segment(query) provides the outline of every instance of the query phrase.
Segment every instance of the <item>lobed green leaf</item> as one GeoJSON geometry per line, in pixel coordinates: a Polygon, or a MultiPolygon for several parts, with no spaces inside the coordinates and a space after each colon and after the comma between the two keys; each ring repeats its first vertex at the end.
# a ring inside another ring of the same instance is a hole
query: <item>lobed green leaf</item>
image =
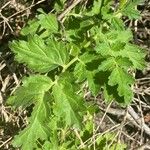
{"type": "Polygon", "coordinates": [[[26,107],[32,104],[33,103],[38,102],[40,98],[44,93],[50,89],[53,84],[53,83],[50,78],[45,76],[39,75],[31,75],[30,77],[26,78],[24,78],[22,82],[23,82],[22,86],[21,86],[15,91],[14,95],[9,98],[7,102],[7,103],[12,105],[16,107],[23,106],[21,107],[26,107]]]}
{"type": "Polygon", "coordinates": [[[124,97],[126,105],[127,104],[129,104],[129,101],[130,103],[133,97],[133,93],[131,87],[131,86],[134,82],[134,80],[132,76],[127,73],[122,69],[120,67],[116,67],[112,72],[110,76],[109,75],[109,79],[108,83],[111,87],[112,86],[118,85],[118,88],[117,88],[119,96],[124,97]]]}
{"type": "Polygon", "coordinates": [[[71,84],[71,80],[67,80],[67,78],[66,77],[62,78],[56,82],[58,83],[54,85],[53,90],[53,94],[55,102],[55,115],[59,117],[65,121],[66,125],[70,126],[71,125],[75,126],[77,128],[81,128],[81,121],[82,123],[81,115],[83,115],[84,114],[80,112],[84,112],[84,109],[85,107],[83,103],[83,99],[78,95],[75,93],[77,92],[75,88],[74,90],[74,86],[75,85],[71,84]]]}
{"type": "Polygon", "coordinates": [[[50,134],[50,130],[46,124],[47,123],[45,123],[49,116],[50,116],[49,111],[49,105],[47,104],[48,96],[47,98],[44,94],[38,97],[40,101],[36,103],[36,105],[32,113],[32,115],[29,121],[29,123],[28,127],[23,130],[18,134],[20,135],[16,135],[13,141],[13,146],[16,147],[21,147],[22,150],[32,150],[36,148],[38,144],[38,140],[48,140],[48,138],[50,134]]]}
{"type": "Polygon", "coordinates": [[[35,106],[32,113],[30,118],[29,119],[29,123],[28,127],[21,131],[19,135],[15,136],[14,140],[13,141],[13,146],[16,147],[21,147],[22,149],[23,150],[32,150],[36,147],[38,139],[43,140],[47,140],[50,133],[50,131],[47,125],[46,124],[46,120],[49,118],[50,114],[49,107],[49,103],[50,97],[46,92],[52,87],[53,83],[50,78],[40,75],[34,75],[27,78],[26,77],[23,81],[23,85],[17,89],[14,95],[8,99],[8,103],[15,106],[16,107],[22,106],[24,107],[31,106],[29,105],[34,104],[35,106]]]}
{"type": "Polygon", "coordinates": [[[38,72],[42,72],[41,73],[50,71],[59,66],[63,66],[67,62],[69,58],[68,51],[67,47],[61,42],[56,42],[52,39],[49,39],[48,43],[46,44],[43,39],[38,36],[39,35],[35,35],[33,36],[29,36],[28,41],[12,41],[14,42],[10,43],[10,47],[12,50],[16,55],[16,59],[21,63],[25,63],[32,69],[38,72]]]}

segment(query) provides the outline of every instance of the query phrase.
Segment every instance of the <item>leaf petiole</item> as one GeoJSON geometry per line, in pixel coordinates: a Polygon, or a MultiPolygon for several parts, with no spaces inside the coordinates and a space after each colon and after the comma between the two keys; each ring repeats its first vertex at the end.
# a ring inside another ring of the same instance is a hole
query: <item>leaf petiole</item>
{"type": "Polygon", "coordinates": [[[76,56],[76,57],[72,59],[69,63],[63,66],[63,68],[62,72],[65,72],[72,64],[78,60],[78,56],[76,56]]]}

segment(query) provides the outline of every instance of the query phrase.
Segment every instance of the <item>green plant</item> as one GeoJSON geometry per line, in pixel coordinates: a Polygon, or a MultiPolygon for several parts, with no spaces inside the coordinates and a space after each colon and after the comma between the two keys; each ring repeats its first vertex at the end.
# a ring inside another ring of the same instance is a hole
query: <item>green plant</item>
{"type": "MultiPolygon", "coordinates": [[[[22,150],[44,149],[45,150],[62,150],[64,149],[75,150],[80,148],[85,150],[94,148],[90,138],[92,137],[94,124],[92,115],[98,110],[94,105],[84,100],[84,92],[83,88],[88,85],[89,90],[95,97],[102,90],[107,103],[113,99],[121,105],[126,106],[132,101],[133,95],[132,85],[134,84],[134,77],[130,72],[136,69],[142,70],[145,66],[144,58],[146,54],[139,47],[131,43],[132,39],[132,32],[126,28],[121,18],[124,14],[131,19],[136,19],[141,16],[135,7],[140,1],[138,0],[129,0],[127,1],[121,0],[117,7],[113,7],[113,0],[95,0],[87,5],[81,4],[74,7],[71,12],[65,15],[62,22],[62,18],[57,21],[56,15],[51,13],[47,14],[40,9],[36,18],[30,21],[26,27],[20,32],[23,36],[24,40],[14,41],[10,43],[11,50],[15,53],[15,57],[18,62],[26,64],[26,66],[34,71],[30,76],[23,79],[22,84],[8,100],[8,104],[12,105],[16,108],[20,106],[24,108],[34,105],[33,110],[28,120],[28,125],[20,134],[15,136],[13,143],[14,147],[21,147],[22,150]]],[[[101,135],[95,137],[96,143],[95,145],[96,149],[125,149],[125,145],[119,143],[115,144],[116,138],[110,133],[103,136],[101,135]]],[[[55,1],[55,9],[58,13],[65,2],[63,1],[55,1]]]]}

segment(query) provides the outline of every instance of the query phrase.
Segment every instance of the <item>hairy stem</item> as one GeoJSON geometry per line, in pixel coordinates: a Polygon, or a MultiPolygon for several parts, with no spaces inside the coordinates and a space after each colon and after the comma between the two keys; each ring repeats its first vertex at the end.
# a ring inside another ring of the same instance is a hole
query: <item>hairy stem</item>
{"type": "Polygon", "coordinates": [[[78,56],[74,58],[67,64],[68,65],[63,66],[63,68],[62,72],[65,72],[72,64],[78,60],[78,56]]]}

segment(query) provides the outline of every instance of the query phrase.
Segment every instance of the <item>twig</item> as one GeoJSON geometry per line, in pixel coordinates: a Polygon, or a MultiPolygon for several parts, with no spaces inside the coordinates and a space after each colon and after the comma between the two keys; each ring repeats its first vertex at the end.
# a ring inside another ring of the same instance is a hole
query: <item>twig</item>
{"type": "MultiPolygon", "coordinates": [[[[145,121],[144,122],[144,117],[142,109],[142,105],[139,94],[137,94],[138,99],[139,103],[139,105],[137,105],[138,110],[140,111],[141,117],[141,137],[143,137],[143,131],[144,133],[143,125],[145,121]]],[[[140,139],[141,144],[140,145],[143,143],[143,138],[140,139]]]]}
{"type": "MultiPolygon", "coordinates": [[[[113,132],[117,130],[118,128],[119,126],[120,128],[120,124],[117,124],[111,127],[112,128],[105,130],[107,131],[101,132],[103,133],[100,132],[96,134],[95,134],[84,142],[84,144],[88,143],[90,140],[91,142],[94,137],[96,138],[96,137],[105,135],[105,134],[113,132]]],[[[92,143],[87,146],[90,147],[93,143],[92,141],[92,143]]],[[[81,147],[81,145],[79,145],[78,149],[82,148],[81,147]]]]}
{"type": "Polygon", "coordinates": [[[58,20],[62,22],[64,22],[62,20],[74,7],[82,1],[83,0],[75,0],[69,7],[58,16],[58,20]]]}
{"type": "Polygon", "coordinates": [[[5,92],[7,86],[10,80],[10,75],[7,75],[7,76],[2,84],[1,92],[5,92]]]}
{"type": "MultiPolygon", "coordinates": [[[[120,116],[124,116],[125,114],[125,110],[124,109],[120,109],[110,108],[107,110],[107,113],[114,115],[120,116]]],[[[98,106],[102,111],[106,112],[106,109],[105,109],[100,106],[98,106]]]]}
{"type": "Polygon", "coordinates": [[[13,32],[13,30],[8,22],[8,19],[4,16],[3,15],[0,10],[0,18],[4,19],[3,20],[4,27],[2,35],[3,36],[5,32],[6,28],[6,23],[9,28],[10,28],[11,32],[13,32]]]}
{"type": "Polygon", "coordinates": [[[82,149],[83,148],[85,148],[86,147],[83,141],[82,140],[80,135],[76,129],[74,129],[75,134],[80,141],[82,149]]]}
{"type": "MultiPolygon", "coordinates": [[[[45,1],[46,0],[41,0],[35,4],[30,5],[30,6],[25,9],[19,11],[15,13],[7,18],[8,20],[21,13],[29,9],[30,9],[35,6],[45,1]]],[[[0,22],[1,25],[4,21],[5,22],[4,20],[0,22]]]]}
{"type": "Polygon", "coordinates": [[[140,143],[138,140],[137,142],[135,138],[134,140],[134,138],[130,136],[126,133],[123,131],[121,131],[123,135],[124,135],[129,139],[135,142],[136,141],[139,145],[140,143]]]}
{"type": "MultiPolygon", "coordinates": [[[[130,114],[127,114],[127,119],[133,123],[131,124],[133,124],[137,127],[141,129],[141,119],[138,115],[133,109],[130,105],[128,108],[128,113],[130,114]]],[[[114,108],[110,108],[107,110],[107,114],[108,113],[115,115],[121,116],[125,115],[125,111],[120,112],[122,111],[114,109],[112,109],[114,108]]],[[[143,121],[142,125],[143,129],[144,130],[146,134],[150,135],[150,129],[143,121]]],[[[103,108],[99,108],[104,111],[105,111],[103,108]]]]}
{"type": "MultiPolygon", "coordinates": [[[[130,105],[128,108],[128,111],[131,116],[135,121],[138,125],[141,125],[141,121],[140,117],[138,115],[130,105]]],[[[143,130],[144,130],[146,134],[150,135],[150,129],[144,122],[142,125],[143,126],[143,130]]]]}
{"type": "Polygon", "coordinates": [[[6,140],[3,144],[0,145],[0,149],[2,147],[12,139],[12,137],[10,137],[10,138],[6,140]]]}
{"type": "Polygon", "coordinates": [[[0,72],[4,67],[5,69],[6,64],[2,62],[4,64],[1,65],[0,63],[0,72]]]}
{"type": "Polygon", "coordinates": [[[95,132],[96,133],[99,129],[107,113],[109,109],[112,104],[112,101],[111,101],[106,110],[103,116],[96,129],[95,132]]]}
{"type": "Polygon", "coordinates": [[[0,13],[2,10],[3,9],[11,3],[11,1],[9,1],[5,4],[3,4],[5,5],[0,8],[0,13]]]}
{"type": "Polygon", "coordinates": [[[146,150],[150,149],[150,145],[146,144],[143,145],[136,149],[139,150],[145,150],[148,149],[146,150]]]}

